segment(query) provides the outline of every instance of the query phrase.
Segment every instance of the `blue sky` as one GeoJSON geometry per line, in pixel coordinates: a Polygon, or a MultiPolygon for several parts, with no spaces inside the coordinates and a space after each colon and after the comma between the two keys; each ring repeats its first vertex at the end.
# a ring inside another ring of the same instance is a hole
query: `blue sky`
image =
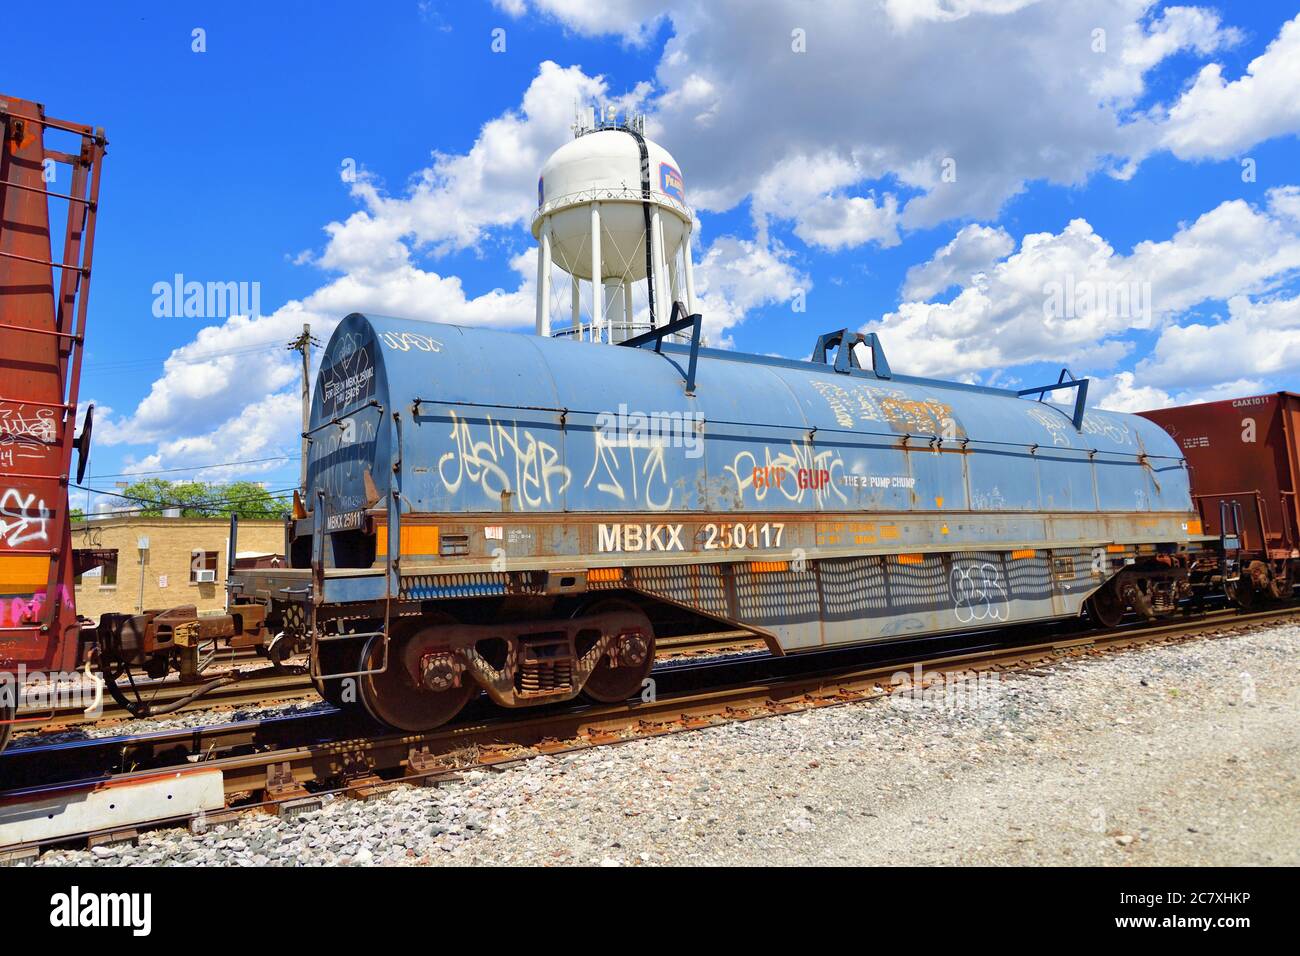
{"type": "MultiPolygon", "coordinates": [[[[1126,409],[1296,386],[1300,258],[1300,26],[1294,1],[1173,8],[1140,0],[1079,3],[1024,0],[880,0],[879,4],[719,3],[708,8],[627,0],[595,6],[550,0],[400,3],[75,4],[59,19],[29,4],[8,9],[0,91],[44,102],[51,115],[104,126],[108,139],[82,398],[100,404],[90,483],[111,488],[116,475],[295,454],[296,400],[291,357],[278,346],[306,319],[323,335],[344,312],[362,308],[528,331],[531,319],[529,207],[540,160],[565,141],[574,96],[593,93],[647,112],[650,132],[678,157],[699,224],[695,254],[715,339],[745,350],[805,357],[818,333],[846,326],[881,331],[894,370],[1006,383],[1053,378],[1062,364],[1097,378],[1103,402],[1126,409]],[[155,317],[153,286],[180,273],[195,280],[260,283],[260,319],[155,317]],[[1147,317],[1088,312],[1044,323],[1044,287],[1067,277],[1080,282],[1149,284],[1153,309],[1147,317]],[[956,182],[936,179],[945,157],[955,157],[956,182]],[[339,178],[347,160],[363,171],[358,183],[339,178]],[[504,29],[505,52],[492,52],[493,30],[504,29]],[[793,51],[793,30],[805,31],[806,52],[793,51]],[[808,310],[790,309],[800,289],[808,310]]],[[[279,489],[294,484],[297,464],[284,461],[202,470],[200,477],[253,477],[279,489]]]]}

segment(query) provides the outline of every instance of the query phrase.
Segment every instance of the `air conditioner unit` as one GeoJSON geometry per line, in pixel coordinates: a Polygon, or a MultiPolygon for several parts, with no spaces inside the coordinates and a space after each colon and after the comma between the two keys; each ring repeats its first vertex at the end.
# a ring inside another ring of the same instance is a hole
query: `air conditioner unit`
{"type": "Polygon", "coordinates": [[[211,583],[215,581],[216,570],[206,569],[200,569],[196,571],[195,581],[199,583],[211,583]]]}

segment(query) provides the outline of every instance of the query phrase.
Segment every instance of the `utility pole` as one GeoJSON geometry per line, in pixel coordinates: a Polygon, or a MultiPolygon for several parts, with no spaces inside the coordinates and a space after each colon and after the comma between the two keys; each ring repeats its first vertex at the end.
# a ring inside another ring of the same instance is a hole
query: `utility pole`
{"type": "Polygon", "coordinates": [[[301,400],[301,416],[300,487],[305,499],[306,493],[309,438],[306,434],[309,428],[310,408],[310,372],[311,350],[313,345],[319,346],[320,342],[311,336],[309,323],[304,323],[301,335],[287,345],[287,349],[301,352],[302,361],[301,400]]]}

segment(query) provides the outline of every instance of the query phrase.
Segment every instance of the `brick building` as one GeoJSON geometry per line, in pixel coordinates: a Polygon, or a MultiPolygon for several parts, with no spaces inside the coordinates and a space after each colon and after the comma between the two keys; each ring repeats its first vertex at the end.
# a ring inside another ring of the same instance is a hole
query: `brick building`
{"type": "MultiPolygon", "coordinates": [[[[93,550],[103,563],[75,579],[77,613],[95,620],[104,612],[127,612],[192,604],[201,610],[222,608],[224,604],[229,532],[228,519],[123,516],[99,519],[73,525],[72,548],[93,550]]],[[[284,548],[284,525],[280,520],[240,520],[236,555],[240,562],[272,563],[280,561],[284,548]]]]}

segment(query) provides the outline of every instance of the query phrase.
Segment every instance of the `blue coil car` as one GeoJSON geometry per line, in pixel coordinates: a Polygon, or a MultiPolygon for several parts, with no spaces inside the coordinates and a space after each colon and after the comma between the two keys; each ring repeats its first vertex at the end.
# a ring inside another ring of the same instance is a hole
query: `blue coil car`
{"type": "Polygon", "coordinates": [[[231,606],[262,604],[271,630],[312,653],[312,674],[328,700],[360,703],[380,722],[413,731],[449,720],[480,689],[507,707],[587,696],[601,702],[638,694],[653,664],[657,626],[683,617],[751,629],[780,654],[1089,614],[1108,625],[1130,606],[1152,617],[1188,595],[1186,561],[1202,539],[1182,455],[1165,431],[1144,418],[1086,408],[1086,381],[1071,378],[1024,392],[893,375],[877,338],[838,332],[819,338],[811,361],[783,360],[699,347],[698,315],[615,346],[352,313],[339,324],[324,352],[312,406],[306,494],[289,525],[288,567],[233,572],[231,606]]]}

